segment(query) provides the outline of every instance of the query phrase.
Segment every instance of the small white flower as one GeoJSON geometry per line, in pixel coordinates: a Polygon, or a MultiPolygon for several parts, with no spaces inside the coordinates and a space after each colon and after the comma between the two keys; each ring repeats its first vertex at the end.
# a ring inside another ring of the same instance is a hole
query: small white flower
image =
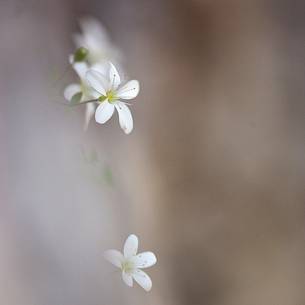
{"type": "Polygon", "coordinates": [[[147,268],[153,266],[157,261],[156,256],[151,252],[144,252],[137,254],[138,246],[138,237],[132,234],[127,239],[124,244],[123,255],[120,251],[114,250],[108,250],[104,252],[104,257],[115,266],[122,270],[122,279],[128,286],[133,287],[133,279],[144,289],[147,291],[150,291],[152,287],[152,282],[149,276],[139,268],[147,268]]]}
{"type": "Polygon", "coordinates": [[[111,43],[106,30],[98,20],[92,17],[85,17],[80,20],[80,26],[82,31],[81,35],[80,33],[74,34],[73,39],[76,47],[85,47],[89,50],[88,57],[89,63],[94,64],[99,62],[112,61],[120,61],[121,55],[117,48],[111,43]]]}
{"type": "MultiPolygon", "coordinates": [[[[67,86],[64,91],[64,96],[66,100],[72,103],[80,103],[95,98],[96,94],[88,84],[85,77],[86,73],[89,69],[88,63],[84,62],[73,62],[73,55],[69,55],[69,61],[75,71],[80,79],[80,83],[73,83],[67,86]]],[[[95,112],[97,103],[87,103],[86,106],[84,129],[85,131],[88,127],[88,125],[95,112]]],[[[98,71],[102,72],[106,69],[101,65],[94,65],[94,69],[98,71]]]]}
{"type": "Polygon", "coordinates": [[[104,70],[102,73],[94,68],[94,67],[86,72],[86,78],[89,84],[96,94],[96,98],[99,100],[100,104],[97,108],[95,114],[95,118],[96,122],[102,124],[108,121],[112,117],[115,108],[117,110],[119,117],[119,124],[126,134],[129,134],[133,128],[133,119],[130,111],[125,102],[120,99],[127,100],[135,98],[138,94],[140,89],[139,82],[136,80],[129,81],[123,85],[121,85],[121,79],[117,70],[113,64],[109,62],[107,66],[103,66],[104,70]]]}

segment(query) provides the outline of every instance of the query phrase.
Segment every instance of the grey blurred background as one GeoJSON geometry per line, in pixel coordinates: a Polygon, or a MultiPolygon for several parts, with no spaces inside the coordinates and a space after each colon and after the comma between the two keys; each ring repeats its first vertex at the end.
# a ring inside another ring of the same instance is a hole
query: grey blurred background
{"type": "Polygon", "coordinates": [[[7,305],[132,305],[149,304],[182,305],[186,304],[225,305],[305,305],[305,161],[305,1],[145,0],[79,1],[47,0],[0,0],[0,133],[1,139],[0,174],[0,303],[7,305]],[[141,80],[141,91],[132,108],[136,129],[127,137],[120,129],[116,118],[102,126],[92,121],[87,132],[82,131],[84,107],[70,108],[61,105],[63,88],[75,77],[70,72],[54,86],[54,82],[67,66],[67,55],[74,50],[71,34],[78,31],[78,19],[90,15],[99,18],[109,31],[114,43],[121,49],[125,57],[124,65],[131,77],[141,80]],[[153,281],[153,290],[148,294],[138,287],[131,289],[123,284],[119,274],[102,259],[102,251],[109,248],[121,248],[125,239],[132,232],[140,237],[140,250],[152,250],[158,255],[158,264],[148,271],[153,281]]]}

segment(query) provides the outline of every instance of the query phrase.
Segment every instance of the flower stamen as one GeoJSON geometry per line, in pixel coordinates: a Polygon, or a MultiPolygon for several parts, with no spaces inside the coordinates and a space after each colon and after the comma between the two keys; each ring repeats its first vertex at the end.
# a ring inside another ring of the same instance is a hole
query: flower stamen
{"type": "Polygon", "coordinates": [[[122,262],[121,267],[122,271],[124,271],[126,273],[132,273],[134,271],[135,267],[133,263],[134,262],[132,262],[128,260],[125,260],[127,261],[122,262]]]}
{"type": "Polygon", "coordinates": [[[112,90],[108,91],[106,94],[106,98],[107,98],[109,103],[112,103],[116,101],[117,99],[116,92],[112,90]]]}

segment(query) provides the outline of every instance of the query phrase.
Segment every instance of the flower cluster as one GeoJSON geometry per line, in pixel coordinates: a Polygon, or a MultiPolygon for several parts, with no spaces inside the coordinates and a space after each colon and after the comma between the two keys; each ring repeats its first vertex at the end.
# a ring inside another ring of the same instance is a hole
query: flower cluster
{"type": "MultiPolygon", "coordinates": [[[[120,126],[127,135],[133,130],[133,119],[130,110],[126,101],[134,98],[138,95],[140,88],[138,80],[124,81],[116,66],[120,60],[121,54],[112,44],[109,39],[106,31],[98,21],[92,18],[85,18],[80,22],[82,33],[74,34],[73,38],[77,48],[75,52],[69,56],[69,63],[77,74],[79,79],[79,83],[73,83],[67,86],[64,91],[64,98],[68,100],[70,105],[75,105],[86,104],[86,111],[84,129],[87,129],[90,120],[94,116],[97,123],[104,124],[110,119],[116,110],[118,114],[120,126]]],[[[138,238],[132,233],[127,239],[124,245],[123,253],[116,250],[109,250],[104,252],[104,257],[115,266],[121,269],[123,281],[129,286],[133,287],[133,281],[136,281],[145,291],[150,291],[152,286],[152,282],[149,276],[141,269],[153,266],[157,260],[155,254],[151,252],[144,252],[137,254],[138,248],[138,238]]]]}
{"type": "Polygon", "coordinates": [[[124,132],[129,135],[133,128],[133,119],[129,108],[124,100],[130,100],[134,98],[138,95],[140,88],[138,80],[125,81],[119,73],[114,63],[119,62],[120,54],[117,50],[111,43],[105,30],[97,20],[90,18],[86,18],[81,21],[82,34],[74,34],[74,41],[77,47],[75,53],[69,56],[69,61],[79,78],[79,83],[73,83],[67,86],[64,91],[64,98],[74,105],[81,104],[86,104],[86,111],[84,129],[86,130],[91,119],[94,115],[97,123],[105,124],[112,116],[116,108],[119,118],[119,123],[124,132]]]}

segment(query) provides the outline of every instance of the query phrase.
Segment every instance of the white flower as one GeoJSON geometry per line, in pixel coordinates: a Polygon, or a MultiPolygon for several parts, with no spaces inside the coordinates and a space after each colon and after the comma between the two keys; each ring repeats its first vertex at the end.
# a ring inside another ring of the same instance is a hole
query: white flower
{"type": "Polygon", "coordinates": [[[153,266],[157,261],[156,256],[151,252],[144,252],[137,254],[138,246],[138,237],[132,234],[126,239],[124,246],[123,255],[120,251],[114,250],[108,250],[104,252],[104,257],[115,266],[122,270],[122,279],[128,286],[133,287],[133,279],[143,288],[147,291],[150,291],[152,287],[152,282],[149,276],[139,268],[147,268],[153,266]]]}
{"type": "MultiPolygon", "coordinates": [[[[80,79],[80,83],[73,83],[67,86],[64,91],[64,95],[65,99],[71,103],[75,103],[75,104],[83,102],[95,98],[96,94],[87,83],[85,76],[89,68],[88,64],[85,62],[73,62],[73,55],[70,55],[69,60],[70,63],[80,79]]],[[[95,112],[97,103],[87,103],[86,106],[85,119],[84,126],[84,130],[88,129],[88,125],[95,112]]],[[[103,73],[104,69],[101,65],[95,65],[94,69],[103,73]]]]}
{"type": "Polygon", "coordinates": [[[123,85],[121,85],[121,79],[117,70],[113,64],[109,62],[107,66],[103,66],[104,70],[102,73],[99,71],[93,68],[87,71],[86,76],[88,83],[95,92],[97,94],[96,97],[100,103],[95,112],[95,121],[102,124],[108,121],[112,117],[115,108],[117,110],[119,117],[119,124],[126,134],[129,134],[133,128],[133,119],[130,111],[125,102],[122,102],[121,99],[125,100],[134,99],[138,94],[140,89],[138,80],[133,80],[129,81],[123,85]]]}
{"type": "Polygon", "coordinates": [[[93,64],[110,60],[115,62],[120,61],[121,55],[117,48],[111,43],[106,30],[101,24],[98,20],[92,17],[85,17],[80,20],[80,26],[82,31],[81,35],[80,33],[74,34],[73,39],[76,47],[84,47],[89,50],[88,57],[89,63],[93,64]]]}

